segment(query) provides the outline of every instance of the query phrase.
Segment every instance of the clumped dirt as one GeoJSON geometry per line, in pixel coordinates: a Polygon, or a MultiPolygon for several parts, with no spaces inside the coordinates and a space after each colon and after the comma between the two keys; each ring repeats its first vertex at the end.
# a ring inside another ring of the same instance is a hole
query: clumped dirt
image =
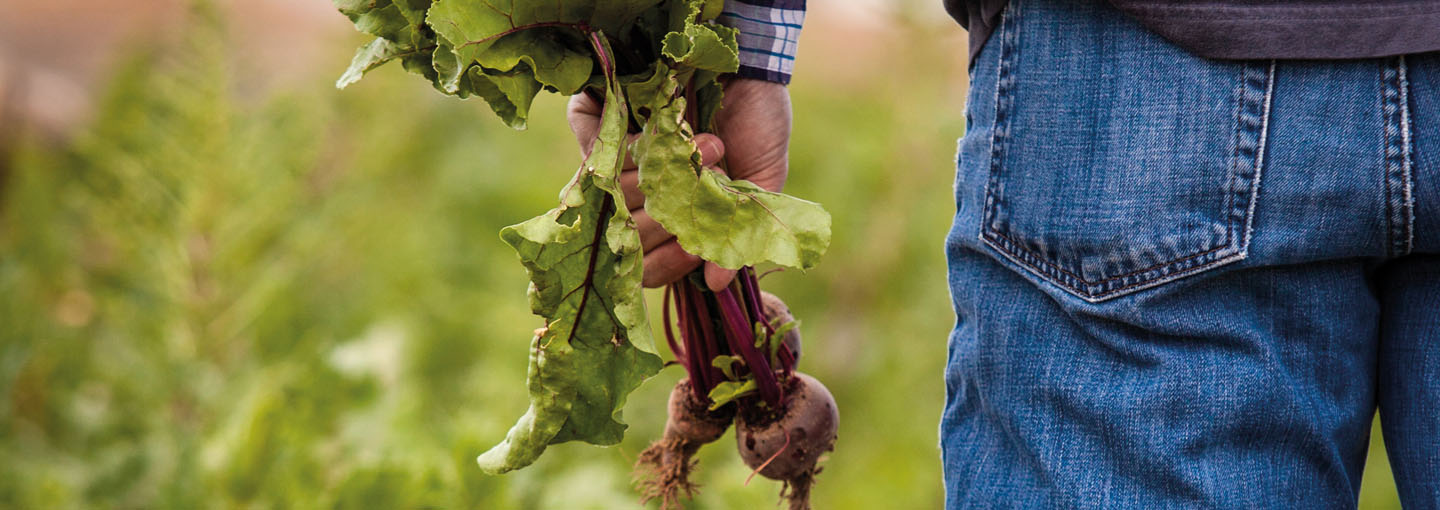
{"type": "Polygon", "coordinates": [[[693,456],[701,447],[720,438],[734,419],[735,407],[732,403],[712,412],[708,410],[708,403],[696,398],[689,379],[683,379],[672,390],[669,402],[669,414],[664,435],[644,450],[637,459],[633,476],[642,495],[642,503],[659,498],[661,510],[682,509],[681,498],[692,499],[698,488],[689,478],[697,463],[693,456]]]}

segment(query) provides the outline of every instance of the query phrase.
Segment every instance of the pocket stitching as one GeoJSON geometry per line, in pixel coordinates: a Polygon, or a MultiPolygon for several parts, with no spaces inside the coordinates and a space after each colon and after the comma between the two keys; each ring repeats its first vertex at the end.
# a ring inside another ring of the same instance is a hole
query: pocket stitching
{"type": "MultiPolygon", "coordinates": [[[[1227,228],[1226,242],[1198,253],[1188,255],[1172,260],[1158,263],[1151,266],[1100,280],[1087,280],[1064,267],[1047,260],[1037,257],[1029,250],[1020,247],[1018,243],[1004,234],[997,232],[986,232],[1001,239],[987,237],[986,241],[992,242],[992,246],[1006,251],[1015,250],[1021,255],[1034,258],[1035,262],[1049,267],[1066,275],[1072,279],[1086,286],[1102,286],[1106,282],[1128,279],[1139,274],[1157,270],[1167,266],[1175,265],[1179,266],[1193,259],[1203,257],[1235,247],[1231,242],[1231,232],[1234,228],[1227,228]],[[1002,239],[1008,247],[996,246],[1002,239]]],[[[1140,284],[1129,284],[1123,287],[1096,293],[1074,289],[1087,294],[1101,295],[1129,288],[1140,284]]],[[[1183,272],[1190,268],[1181,268],[1174,272],[1183,272]]],[[[1210,263],[1209,260],[1200,264],[1210,263]]],[[[1157,277],[1162,278],[1168,275],[1157,277]]]]}
{"type": "Polygon", "coordinates": [[[981,241],[1010,260],[1089,302],[1098,302],[1142,289],[1166,283],[1185,276],[1247,258],[1264,159],[1274,78],[1275,61],[1269,61],[1268,70],[1262,71],[1249,62],[1243,66],[1236,88],[1236,107],[1234,149],[1226,172],[1231,189],[1227,190],[1222,213],[1225,229],[1225,242],[1202,251],[1125,273],[1091,281],[1069,269],[1036,254],[1011,238],[997,225],[1003,185],[999,181],[1003,148],[995,138],[1009,135],[1011,94],[1006,94],[1015,84],[1011,69],[1019,35],[1015,27],[1019,15],[1018,0],[1008,7],[996,36],[1001,46],[1000,62],[997,68],[995,114],[990,143],[991,149],[990,175],[987,183],[985,211],[979,235],[981,241]],[[1258,131],[1253,154],[1243,154],[1247,140],[1243,136],[1248,124],[1258,131]],[[1247,94],[1255,79],[1263,79],[1264,83],[1254,89],[1263,96],[1254,99],[1247,94]],[[1236,196],[1244,194],[1248,200],[1244,211],[1236,211],[1236,196]],[[1260,110],[1258,123],[1250,110],[1258,106],[1260,110]],[[1153,277],[1135,279],[1141,274],[1157,272],[1153,277]],[[1237,244],[1236,229],[1243,229],[1237,244]],[[1248,177],[1245,171],[1247,162],[1251,164],[1248,177]]]}

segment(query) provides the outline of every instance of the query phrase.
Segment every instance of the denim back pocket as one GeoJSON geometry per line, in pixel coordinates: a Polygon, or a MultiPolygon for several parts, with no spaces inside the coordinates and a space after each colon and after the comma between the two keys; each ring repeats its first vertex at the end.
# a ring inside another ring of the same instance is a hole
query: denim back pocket
{"type": "Polygon", "coordinates": [[[1247,252],[1261,176],[1274,63],[1210,61],[1191,56],[1101,2],[1029,1],[1013,0],[991,44],[1001,44],[996,83],[994,130],[980,239],[1008,260],[1085,300],[1095,302],[1137,291],[1243,259],[1247,252]]]}

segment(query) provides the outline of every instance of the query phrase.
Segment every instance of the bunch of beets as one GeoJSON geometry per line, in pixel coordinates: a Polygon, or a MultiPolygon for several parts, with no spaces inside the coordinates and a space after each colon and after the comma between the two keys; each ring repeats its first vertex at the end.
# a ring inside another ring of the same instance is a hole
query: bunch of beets
{"type": "Polygon", "coordinates": [[[458,98],[480,98],[509,127],[524,129],[534,97],[542,90],[562,95],[588,94],[603,104],[597,134],[582,164],[560,191],[556,208],[501,231],[501,239],[514,249],[530,277],[528,295],[532,312],[545,321],[532,338],[526,384],[530,406],[499,444],[477,457],[481,469],[494,475],[530,466],[551,444],[572,441],[614,446],[624,437],[622,411],[628,394],[663,368],[642,290],[644,255],[635,219],[627,209],[619,178],[626,161],[635,161],[646,213],[668,231],[685,251],[739,274],[727,288],[712,293],[697,273],[670,285],[664,293],[664,331],[672,353],[689,374],[671,393],[665,434],[639,457],[635,471],[644,498],[673,509],[695,492],[689,477],[698,447],[716,440],[734,422],[740,455],[759,474],[780,481],[792,509],[807,509],[820,455],[833,449],[839,419],[835,400],[817,380],[794,370],[801,352],[797,323],[780,300],[760,290],[753,267],[764,263],[809,270],[830,244],[830,217],[820,205],[760,187],[702,166],[695,135],[713,131],[728,77],[738,66],[737,30],[715,23],[725,0],[331,0],[361,31],[375,38],[360,49],[336,85],[344,87],[390,61],[428,80],[438,91],[458,98]]]}
{"type": "Polygon", "coordinates": [[[733,421],[736,427],[737,448],[745,463],[764,477],[785,482],[781,494],[788,499],[792,510],[806,509],[819,458],[824,453],[832,450],[837,436],[839,416],[836,404],[828,389],[813,377],[794,370],[801,354],[801,338],[797,323],[785,304],[773,294],[760,290],[753,268],[743,268],[728,288],[710,293],[700,272],[666,287],[664,317],[667,342],[690,377],[681,380],[670,393],[665,434],[642,453],[636,463],[636,476],[646,500],[660,498],[662,508],[674,508],[682,494],[692,496],[695,488],[688,477],[696,462],[692,458],[700,447],[720,438],[733,421]],[[679,341],[671,328],[671,308],[678,310],[679,341]]]}

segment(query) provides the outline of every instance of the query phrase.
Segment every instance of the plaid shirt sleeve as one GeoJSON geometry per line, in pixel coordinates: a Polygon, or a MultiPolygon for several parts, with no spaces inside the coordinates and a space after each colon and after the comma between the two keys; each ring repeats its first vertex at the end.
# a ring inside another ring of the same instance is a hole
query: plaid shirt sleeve
{"type": "Polygon", "coordinates": [[[723,12],[717,20],[722,24],[737,29],[740,65],[736,74],[741,77],[759,79],[786,84],[790,82],[799,37],[805,14],[805,0],[725,0],[723,12]]]}

